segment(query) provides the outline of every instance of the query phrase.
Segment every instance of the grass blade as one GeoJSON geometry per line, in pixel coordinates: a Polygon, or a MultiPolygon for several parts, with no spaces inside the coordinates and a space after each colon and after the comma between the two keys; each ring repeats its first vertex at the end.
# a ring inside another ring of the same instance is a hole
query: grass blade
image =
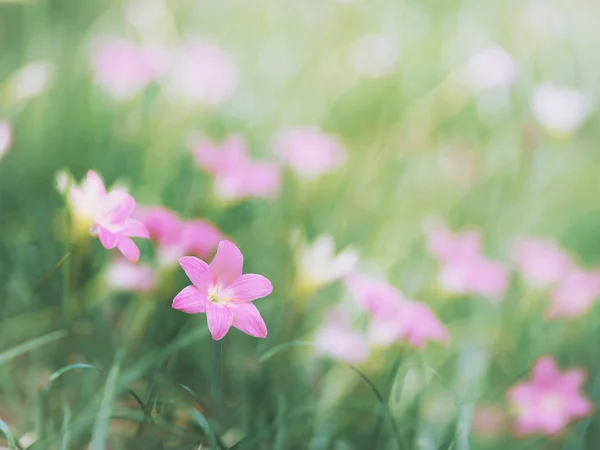
{"type": "Polygon", "coordinates": [[[48,334],[38,338],[33,339],[22,344],[0,353],[0,365],[17,357],[23,354],[34,350],[52,342],[63,338],[67,335],[66,331],[60,330],[48,334]]]}
{"type": "Polygon", "coordinates": [[[108,434],[109,424],[112,413],[114,402],[117,392],[117,380],[124,353],[124,349],[119,349],[115,356],[114,362],[107,379],[99,412],[98,413],[92,434],[92,438],[90,443],[89,450],[105,450],[108,438],[108,434]]]}
{"type": "Polygon", "coordinates": [[[8,425],[1,419],[0,420],[0,431],[5,435],[11,449],[17,449],[22,450],[22,447],[18,441],[14,436],[11,431],[8,425]]]}
{"type": "Polygon", "coordinates": [[[291,342],[286,342],[275,346],[269,350],[264,353],[259,359],[261,363],[266,361],[280,352],[288,348],[294,347],[307,346],[311,347],[314,345],[310,342],[302,341],[289,341],[291,342]]]}

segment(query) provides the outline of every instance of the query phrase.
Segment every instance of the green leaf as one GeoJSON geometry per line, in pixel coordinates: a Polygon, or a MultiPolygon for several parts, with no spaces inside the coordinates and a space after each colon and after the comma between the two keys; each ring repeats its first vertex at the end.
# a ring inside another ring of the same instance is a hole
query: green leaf
{"type": "Polygon", "coordinates": [[[311,347],[314,345],[310,342],[302,341],[291,341],[285,343],[279,344],[265,352],[259,359],[260,362],[264,362],[282,351],[288,348],[304,346],[311,347]]]}

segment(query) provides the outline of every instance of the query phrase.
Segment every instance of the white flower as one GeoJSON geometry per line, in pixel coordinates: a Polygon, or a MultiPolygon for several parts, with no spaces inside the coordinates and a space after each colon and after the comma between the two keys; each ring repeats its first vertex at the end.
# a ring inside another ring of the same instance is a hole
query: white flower
{"type": "Polygon", "coordinates": [[[549,131],[562,134],[567,134],[573,131],[579,127],[587,117],[590,111],[590,106],[588,101],[582,92],[570,87],[561,87],[548,84],[543,84],[535,90],[531,100],[531,106],[532,112],[538,122],[549,131]]]}
{"type": "Polygon", "coordinates": [[[516,74],[516,64],[510,55],[503,49],[499,47],[490,47],[474,55],[467,61],[466,68],[466,75],[471,85],[477,90],[486,90],[495,88],[508,86],[514,81],[516,74]]]}
{"type": "Polygon", "coordinates": [[[12,128],[8,122],[0,121],[0,158],[9,150],[12,142],[12,128]]]}
{"type": "Polygon", "coordinates": [[[25,100],[38,95],[45,91],[50,81],[51,77],[52,69],[49,63],[41,61],[30,63],[18,70],[12,77],[9,83],[17,100],[25,100]]]}

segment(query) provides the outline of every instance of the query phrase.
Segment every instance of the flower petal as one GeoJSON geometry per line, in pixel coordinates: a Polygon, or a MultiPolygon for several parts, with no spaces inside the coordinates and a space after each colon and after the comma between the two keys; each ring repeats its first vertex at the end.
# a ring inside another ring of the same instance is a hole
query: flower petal
{"type": "Polygon", "coordinates": [[[258,310],[252,303],[230,303],[228,306],[233,312],[234,317],[233,322],[234,327],[251,336],[259,338],[267,338],[267,327],[258,310]]]}
{"type": "Polygon", "coordinates": [[[213,273],[210,266],[205,262],[196,257],[186,256],[179,259],[179,262],[182,268],[188,277],[201,293],[205,293],[208,289],[209,285],[212,283],[213,273]]]}
{"type": "Polygon", "coordinates": [[[128,219],[135,209],[136,203],[133,197],[125,191],[117,190],[113,190],[108,195],[106,201],[107,201],[106,218],[111,224],[118,224],[128,219]]]}
{"type": "Polygon", "coordinates": [[[103,247],[107,249],[112,249],[116,247],[119,239],[119,235],[111,232],[102,226],[98,226],[98,236],[103,247]]]}
{"type": "Polygon", "coordinates": [[[172,303],[172,308],[176,309],[189,314],[205,313],[208,302],[206,296],[202,295],[198,289],[194,286],[190,285],[177,294],[172,303]]]}
{"type": "Polygon", "coordinates": [[[228,332],[233,322],[233,312],[225,306],[216,304],[211,302],[206,302],[206,310],[208,327],[213,339],[218,340],[222,339],[228,332]]]}
{"type": "Polygon", "coordinates": [[[264,297],[272,293],[273,288],[271,282],[264,276],[256,274],[245,274],[234,281],[227,289],[228,294],[235,300],[246,302],[252,301],[256,299],[264,297]]]}
{"type": "Polygon", "coordinates": [[[101,197],[107,194],[106,192],[104,184],[100,176],[94,171],[88,171],[85,179],[83,182],[84,187],[89,190],[94,192],[97,196],[101,197]]]}
{"type": "Polygon", "coordinates": [[[120,233],[125,236],[136,237],[148,239],[150,238],[148,230],[145,225],[141,222],[137,220],[132,219],[128,219],[125,227],[120,233]]]}
{"type": "Polygon", "coordinates": [[[117,247],[121,252],[129,261],[133,262],[137,262],[140,257],[140,251],[136,244],[135,244],[133,240],[127,237],[121,237],[118,242],[117,247]]]}
{"type": "Polygon", "coordinates": [[[219,279],[222,286],[227,287],[242,275],[243,257],[241,252],[235,244],[226,240],[224,240],[219,243],[216,254],[213,260],[210,264],[211,269],[214,277],[219,279]]]}

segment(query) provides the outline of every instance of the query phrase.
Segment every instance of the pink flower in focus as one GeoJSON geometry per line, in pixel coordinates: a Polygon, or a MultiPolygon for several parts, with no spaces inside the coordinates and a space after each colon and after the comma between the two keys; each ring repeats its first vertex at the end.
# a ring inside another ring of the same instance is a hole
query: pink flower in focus
{"type": "Polygon", "coordinates": [[[499,406],[490,404],[486,405],[481,405],[477,406],[473,414],[472,424],[471,427],[474,435],[483,438],[491,438],[502,435],[506,424],[507,417],[505,411],[499,406]]]}
{"type": "Polygon", "coordinates": [[[141,264],[134,264],[122,258],[118,258],[111,263],[108,268],[105,276],[108,286],[115,290],[124,291],[148,292],[152,290],[156,283],[156,277],[153,269],[149,265],[141,264]]]}
{"type": "Polygon", "coordinates": [[[413,347],[421,347],[429,340],[444,342],[449,338],[447,330],[427,305],[411,300],[406,300],[398,290],[388,283],[370,278],[359,274],[353,274],[345,278],[346,286],[354,295],[359,307],[369,313],[371,320],[369,335],[371,342],[381,345],[386,345],[398,340],[403,340],[413,347]]]}
{"type": "Polygon", "coordinates": [[[284,163],[289,167],[301,178],[308,180],[312,180],[343,165],[346,160],[346,151],[341,142],[335,137],[324,133],[316,127],[303,127],[281,131],[275,136],[273,144],[275,151],[284,163]]]}
{"type": "Polygon", "coordinates": [[[210,256],[224,236],[214,225],[207,221],[201,220],[181,220],[174,212],[162,207],[153,207],[147,209],[143,209],[136,215],[148,229],[151,239],[157,243],[158,259],[165,265],[174,263],[181,257],[185,255],[194,255],[205,259],[210,256]]]}
{"type": "Polygon", "coordinates": [[[246,146],[242,138],[238,136],[232,136],[219,145],[206,140],[200,143],[194,150],[194,156],[198,165],[213,176],[215,195],[222,200],[236,200],[249,197],[272,198],[279,192],[281,181],[279,168],[275,163],[256,161],[249,158],[246,146]]]}
{"type": "Polygon", "coordinates": [[[12,142],[12,128],[9,123],[4,121],[0,121],[0,158],[9,150],[12,142]]]}
{"type": "Polygon", "coordinates": [[[586,271],[579,269],[575,269],[569,273],[555,289],[551,297],[551,304],[547,315],[552,318],[561,317],[575,317],[585,314],[592,307],[593,303],[600,294],[600,271],[586,271]]]}
{"type": "Polygon", "coordinates": [[[362,334],[352,331],[346,318],[342,315],[336,312],[328,315],[315,334],[314,339],[314,345],[317,352],[338,360],[344,361],[350,364],[357,364],[365,360],[368,356],[370,350],[366,338],[362,334]]]}
{"type": "Polygon", "coordinates": [[[163,49],[151,47],[142,47],[117,37],[102,36],[95,39],[92,45],[91,63],[95,81],[102,86],[112,95],[117,98],[126,98],[136,95],[161,76],[166,68],[168,57],[163,49]]]}
{"type": "Polygon", "coordinates": [[[258,310],[251,302],[256,299],[269,295],[272,291],[272,284],[267,278],[256,274],[248,274],[242,275],[243,257],[239,249],[231,241],[220,241],[216,255],[210,264],[194,257],[187,256],[180,259],[180,265],[193,284],[185,288],[174,298],[172,307],[188,314],[206,313],[209,330],[214,340],[219,340],[224,337],[232,326],[251,336],[262,338],[267,337],[267,328],[258,310]]]}
{"type": "Polygon", "coordinates": [[[90,223],[90,233],[98,236],[103,247],[107,249],[118,248],[125,257],[133,262],[137,262],[140,256],[139,249],[130,237],[149,238],[148,231],[142,223],[129,217],[135,209],[136,203],[132,196],[123,191],[115,189],[107,193],[102,180],[96,172],[89,170],[85,179],[79,187],[73,186],[69,190],[71,208],[75,217],[76,223],[90,223]]]}
{"type": "Polygon", "coordinates": [[[582,370],[577,368],[560,374],[552,357],[546,356],[537,360],[533,369],[531,381],[519,383],[511,388],[507,394],[509,402],[516,412],[515,432],[520,435],[525,435],[538,433],[550,435],[554,435],[558,433],[572,421],[590,414],[593,408],[591,402],[579,392],[586,376],[582,370]]]}
{"type": "Polygon", "coordinates": [[[237,69],[234,62],[226,52],[216,45],[204,42],[197,39],[190,39],[179,49],[172,68],[172,77],[169,88],[174,94],[187,100],[210,105],[216,105],[229,98],[234,92],[238,82],[237,69]]]}
{"type": "Polygon", "coordinates": [[[548,240],[536,238],[530,238],[518,240],[512,245],[511,252],[511,257],[521,275],[530,286],[537,288],[543,288],[557,283],[566,276],[573,266],[573,263],[568,254],[553,242],[548,240]]]}

